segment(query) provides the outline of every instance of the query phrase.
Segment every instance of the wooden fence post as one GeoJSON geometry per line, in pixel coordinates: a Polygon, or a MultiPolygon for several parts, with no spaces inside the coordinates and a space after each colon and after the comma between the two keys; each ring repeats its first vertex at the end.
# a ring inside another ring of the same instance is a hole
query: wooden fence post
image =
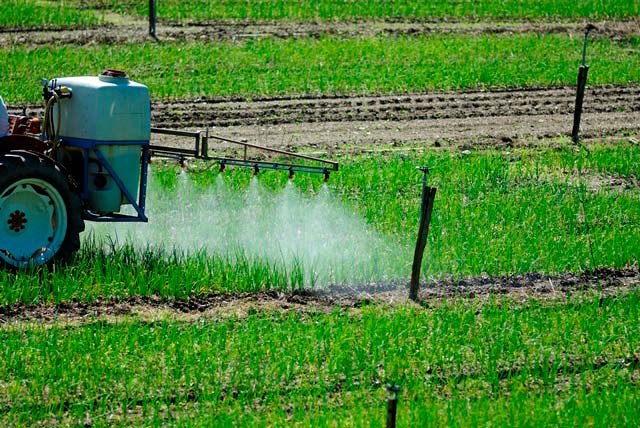
{"type": "Polygon", "coordinates": [[[414,301],[418,301],[418,297],[420,274],[422,261],[427,239],[433,206],[437,189],[426,186],[426,177],[429,171],[427,167],[417,167],[423,174],[420,222],[418,236],[414,253],[410,286],[409,298],[414,301]]]}

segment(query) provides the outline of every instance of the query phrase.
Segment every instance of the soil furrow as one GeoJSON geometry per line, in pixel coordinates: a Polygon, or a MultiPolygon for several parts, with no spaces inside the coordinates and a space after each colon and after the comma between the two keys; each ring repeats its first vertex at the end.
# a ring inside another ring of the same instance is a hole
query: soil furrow
{"type": "MultiPolygon", "coordinates": [[[[146,319],[170,315],[187,320],[202,317],[216,317],[228,315],[243,315],[258,310],[333,311],[336,306],[346,308],[358,308],[371,303],[394,304],[404,305],[409,303],[407,295],[407,284],[403,282],[372,284],[364,286],[332,287],[325,289],[310,289],[284,293],[277,291],[245,294],[219,294],[206,297],[194,297],[184,300],[162,299],[156,296],[138,296],[120,300],[98,300],[92,303],[74,302],[63,302],[57,305],[35,305],[16,304],[8,306],[0,306],[0,327],[18,322],[69,322],[73,323],[92,322],[98,317],[135,315],[146,319]]],[[[588,296],[598,295],[603,298],[637,290],[640,285],[640,272],[637,268],[613,269],[604,268],[580,274],[567,273],[560,275],[547,275],[535,273],[502,277],[478,277],[455,280],[438,280],[423,284],[419,297],[426,306],[438,304],[442,299],[461,298],[485,298],[492,295],[501,295],[524,301],[531,298],[553,300],[566,299],[570,294],[574,300],[582,293],[588,296]]]]}
{"type": "MultiPolygon", "coordinates": [[[[234,21],[221,21],[193,24],[161,24],[157,26],[157,34],[160,41],[210,41],[239,40],[271,37],[282,38],[321,37],[325,35],[332,35],[344,37],[373,37],[386,35],[411,36],[438,34],[464,34],[472,36],[486,34],[516,34],[531,33],[540,34],[561,33],[577,35],[581,34],[584,28],[584,22],[541,22],[522,21],[465,23],[455,22],[424,22],[412,20],[364,20],[348,22],[303,22],[281,21],[268,22],[234,21]]],[[[136,43],[154,40],[148,35],[148,25],[143,17],[131,23],[88,28],[0,28],[0,47],[9,47],[16,44],[24,45],[73,44],[79,45],[90,44],[107,44],[136,43]]],[[[624,40],[639,34],[639,22],[637,18],[625,21],[608,21],[594,22],[599,31],[592,36],[607,38],[614,40],[624,40]]]]}
{"type": "MultiPolygon", "coordinates": [[[[200,127],[213,126],[222,127],[248,125],[269,125],[306,122],[394,121],[424,119],[434,119],[563,114],[573,113],[575,88],[558,89],[533,91],[516,91],[485,93],[457,93],[434,95],[389,96],[324,99],[274,100],[249,103],[240,102],[184,103],[154,104],[153,118],[155,125],[163,127],[200,127]]],[[[640,87],[622,88],[600,88],[586,91],[584,113],[629,112],[640,112],[640,87]]]]}
{"type": "MultiPolygon", "coordinates": [[[[420,94],[366,96],[343,96],[311,98],[282,98],[247,101],[223,99],[202,99],[154,102],[152,108],[152,126],[176,129],[210,129],[213,134],[275,147],[322,147],[330,149],[346,146],[366,146],[418,141],[447,142],[490,142],[494,140],[504,141],[553,137],[570,134],[573,118],[575,87],[562,88],[453,92],[433,92],[420,94]]],[[[636,137],[640,131],[640,86],[601,86],[587,88],[580,134],[586,139],[618,135],[636,137]]],[[[164,138],[162,144],[184,146],[192,141],[182,138],[164,138]]],[[[42,117],[42,106],[27,106],[28,112],[42,117]]],[[[9,106],[10,113],[21,113],[21,106],[9,106]]],[[[219,147],[214,144],[210,144],[213,150],[219,147]]]]}

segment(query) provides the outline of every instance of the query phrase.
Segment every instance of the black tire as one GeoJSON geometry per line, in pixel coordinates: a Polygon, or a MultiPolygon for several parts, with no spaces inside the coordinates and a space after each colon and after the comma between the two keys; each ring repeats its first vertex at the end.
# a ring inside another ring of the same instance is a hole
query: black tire
{"type": "Polygon", "coordinates": [[[76,187],[64,168],[52,159],[42,154],[21,150],[17,150],[0,155],[0,266],[19,268],[49,264],[56,260],[66,260],[80,248],[80,234],[84,229],[81,201],[76,187]]]}

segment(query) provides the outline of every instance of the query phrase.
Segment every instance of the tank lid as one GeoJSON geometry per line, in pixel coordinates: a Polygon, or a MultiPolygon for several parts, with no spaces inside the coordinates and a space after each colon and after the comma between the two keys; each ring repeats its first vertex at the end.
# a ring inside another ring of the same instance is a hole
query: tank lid
{"type": "Polygon", "coordinates": [[[121,82],[128,82],[129,78],[126,72],[118,70],[113,70],[109,69],[104,71],[99,75],[99,79],[102,81],[112,82],[116,83],[121,82]]]}

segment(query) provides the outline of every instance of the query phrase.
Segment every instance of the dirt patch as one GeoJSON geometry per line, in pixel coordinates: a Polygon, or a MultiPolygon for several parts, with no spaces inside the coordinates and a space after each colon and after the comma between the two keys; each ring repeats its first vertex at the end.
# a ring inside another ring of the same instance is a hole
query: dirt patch
{"type": "MultiPolygon", "coordinates": [[[[273,125],[302,123],[401,121],[445,119],[462,119],[513,116],[522,117],[573,114],[575,99],[575,88],[569,87],[559,88],[485,91],[469,91],[431,92],[419,94],[367,96],[334,96],[267,99],[245,102],[241,100],[203,99],[153,103],[153,122],[157,127],[229,127],[247,125],[273,125]]],[[[640,86],[603,86],[589,88],[585,94],[584,113],[640,113],[640,86]]]]}
{"type": "MultiPolygon", "coordinates": [[[[505,22],[482,22],[470,23],[433,21],[399,20],[358,21],[336,22],[331,21],[319,22],[274,21],[270,22],[238,21],[222,21],[188,24],[161,24],[157,26],[156,31],[159,41],[167,42],[176,41],[206,41],[239,40],[261,38],[291,38],[310,37],[317,38],[327,35],[343,37],[373,37],[385,35],[412,36],[439,34],[465,34],[473,36],[485,34],[522,34],[526,33],[545,34],[564,33],[579,37],[585,28],[585,22],[535,22],[527,21],[505,22]]],[[[148,23],[143,19],[136,20],[110,17],[108,25],[90,28],[49,28],[42,30],[35,28],[8,28],[0,29],[0,47],[7,47],[16,44],[33,46],[52,44],[104,44],[137,43],[154,40],[148,35],[148,23]]],[[[602,21],[594,23],[599,30],[591,35],[595,38],[606,38],[614,40],[625,40],[639,34],[640,19],[625,21],[602,21]]]]}
{"type": "MultiPolygon", "coordinates": [[[[561,87],[546,89],[500,90],[496,91],[432,92],[417,94],[368,96],[341,96],[277,98],[248,101],[237,99],[198,99],[183,101],[155,101],[152,107],[152,124],[157,127],[195,130],[209,128],[212,134],[274,147],[303,147],[329,149],[342,149],[349,146],[371,147],[408,142],[425,142],[436,145],[453,144],[457,142],[517,144],[518,140],[554,137],[571,134],[575,94],[575,88],[561,87]]],[[[610,135],[637,135],[640,131],[640,86],[600,86],[587,88],[580,134],[585,138],[597,138],[610,135]]],[[[184,148],[189,142],[183,138],[175,138],[161,143],[184,148]]],[[[40,105],[25,106],[30,113],[42,116],[43,110],[40,105]]],[[[8,106],[11,113],[20,113],[23,106],[8,106]]],[[[211,143],[211,149],[225,148],[211,143]]]]}
{"type": "Polygon", "coordinates": [[[632,189],[636,189],[640,188],[640,179],[633,177],[621,177],[587,172],[584,176],[586,176],[586,185],[587,189],[594,192],[598,192],[606,189],[611,190],[616,190],[622,192],[632,189]]]}
{"type": "MultiPolygon", "coordinates": [[[[507,142],[531,138],[545,138],[571,134],[575,94],[575,88],[562,88],[497,91],[433,92],[422,94],[375,96],[273,99],[248,102],[237,100],[197,100],[193,102],[154,103],[153,120],[158,127],[200,129],[209,128],[213,134],[275,147],[316,147],[342,150],[345,146],[353,145],[369,147],[415,141],[443,144],[465,141],[496,141],[507,142]]],[[[583,138],[595,138],[615,134],[636,134],[640,129],[640,86],[619,87],[608,86],[589,88],[586,94],[581,130],[583,138]]]]}
{"type": "MultiPolygon", "coordinates": [[[[408,300],[407,284],[398,282],[354,287],[336,286],[320,290],[310,289],[284,293],[275,291],[249,294],[218,294],[200,298],[196,297],[184,300],[167,300],[154,296],[145,297],[141,296],[120,300],[99,300],[90,303],[74,302],[64,302],[57,305],[40,305],[36,306],[20,304],[0,308],[0,325],[10,326],[16,323],[77,323],[90,322],[98,318],[117,319],[124,317],[135,317],[143,319],[169,318],[187,321],[204,318],[216,318],[232,316],[243,317],[256,312],[270,311],[329,312],[337,308],[357,309],[370,304],[397,305],[415,304],[408,300]]],[[[627,269],[599,269],[592,272],[577,274],[569,273],[553,276],[534,273],[504,277],[477,277],[458,280],[441,280],[422,283],[419,295],[424,307],[434,306],[447,299],[485,299],[491,295],[524,301],[530,299],[561,300],[584,294],[603,298],[638,289],[640,285],[640,270],[636,267],[627,269]]]]}

